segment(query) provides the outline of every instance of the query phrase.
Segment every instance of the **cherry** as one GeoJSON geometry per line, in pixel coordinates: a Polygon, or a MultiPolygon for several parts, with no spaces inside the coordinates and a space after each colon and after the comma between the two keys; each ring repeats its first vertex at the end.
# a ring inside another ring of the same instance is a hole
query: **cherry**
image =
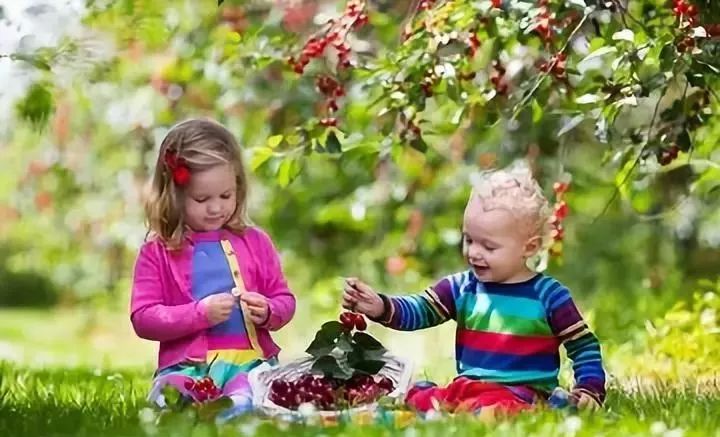
{"type": "Polygon", "coordinates": [[[291,387],[290,386],[286,381],[282,380],[276,380],[272,382],[270,387],[272,391],[273,392],[284,395],[285,394],[289,393],[291,387]]]}
{"type": "Polygon", "coordinates": [[[327,75],[320,75],[316,80],[316,85],[319,91],[327,96],[334,94],[336,89],[340,86],[338,82],[333,78],[327,75]]]}
{"type": "MultiPolygon", "coordinates": [[[[277,379],[270,384],[269,399],[277,405],[291,409],[297,409],[301,403],[311,403],[317,408],[325,410],[335,409],[344,406],[354,406],[373,401],[393,390],[395,385],[387,376],[374,376],[363,374],[357,374],[348,380],[343,380],[327,377],[316,377],[309,374],[305,374],[294,380],[277,379]]],[[[347,312],[346,314],[358,316],[356,314],[347,312]]]]}
{"type": "Polygon", "coordinates": [[[432,6],[434,4],[435,0],[424,0],[419,3],[418,8],[420,10],[429,10],[432,6]]]}
{"type": "Polygon", "coordinates": [[[355,324],[354,322],[354,318],[353,313],[349,312],[345,312],[341,314],[339,319],[340,321],[346,329],[351,330],[353,329],[355,324]]]}
{"type": "Polygon", "coordinates": [[[542,4],[540,12],[538,15],[538,20],[534,30],[540,37],[543,41],[550,41],[552,38],[552,32],[551,25],[556,22],[550,17],[550,13],[548,9],[546,4],[542,4]]]}
{"type": "Polygon", "coordinates": [[[668,165],[674,161],[677,157],[679,153],[679,148],[676,143],[672,145],[672,146],[666,149],[660,149],[658,157],[658,161],[662,166],[668,165]]]}
{"type": "Polygon", "coordinates": [[[564,239],[564,229],[562,225],[558,224],[551,232],[551,237],[552,237],[554,241],[559,241],[564,239]]]}
{"type": "Polygon", "coordinates": [[[697,17],[699,13],[699,8],[695,5],[690,3],[685,0],[674,0],[672,10],[675,16],[679,18],[687,20],[691,25],[695,25],[697,21],[697,17]]]}
{"type": "Polygon", "coordinates": [[[475,32],[474,33],[473,31],[468,39],[468,56],[473,57],[476,53],[481,43],[475,32]]]}
{"type": "Polygon", "coordinates": [[[378,386],[382,389],[388,391],[386,392],[390,392],[394,389],[394,385],[391,379],[387,377],[381,377],[378,382],[378,386]]]}
{"type": "Polygon", "coordinates": [[[556,194],[557,195],[561,195],[568,191],[569,187],[569,183],[559,182],[555,182],[553,185],[553,190],[556,194]]]}
{"type": "Polygon", "coordinates": [[[566,218],[569,211],[569,209],[565,201],[560,201],[555,207],[555,216],[561,221],[566,218]]]}
{"type": "Polygon", "coordinates": [[[355,315],[354,325],[357,330],[362,331],[366,330],[367,326],[366,320],[365,319],[362,315],[358,314],[355,315]]]}
{"type": "Polygon", "coordinates": [[[189,381],[185,382],[184,387],[193,394],[194,398],[199,402],[203,402],[210,399],[214,399],[219,397],[222,395],[222,391],[218,388],[210,377],[206,376],[199,380],[195,381],[189,381]]]}
{"type": "Polygon", "coordinates": [[[332,127],[337,126],[337,119],[333,117],[328,117],[320,120],[320,124],[323,126],[328,127],[332,127]]]}
{"type": "Polygon", "coordinates": [[[498,94],[503,95],[507,93],[508,87],[507,82],[504,77],[506,69],[497,61],[495,61],[493,66],[493,70],[490,75],[490,81],[494,86],[498,94]]]}

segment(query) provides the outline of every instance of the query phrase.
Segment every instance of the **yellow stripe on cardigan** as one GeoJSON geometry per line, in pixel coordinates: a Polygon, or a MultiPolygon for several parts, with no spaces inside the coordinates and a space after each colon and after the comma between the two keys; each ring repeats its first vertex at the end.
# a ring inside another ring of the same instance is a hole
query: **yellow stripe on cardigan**
{"type": "Polygon", "coordinates": [[[231,363],[242,364],[250,362],[257,359],[263,359],[262,354],[255,350],[249,349],[245,350],[227,349],[220,350],[214,350],[208,351],[208,361],[211,361],[215,359],[231,363]]]}
{"type": "Polygon", "coordinates": [[[221,240],[221,244],[225,253],[226,258],[231,271],[236,288],[233,293],[238,299],[243,315],[243,320],[250,343],[253,349],[263,356],[263,353],[258,341],[255,326],[249,319],[249,311],[246,304],[239,299],[240,295],[247,291],[242,276],[237,257],[229,240],[221,240]]]}

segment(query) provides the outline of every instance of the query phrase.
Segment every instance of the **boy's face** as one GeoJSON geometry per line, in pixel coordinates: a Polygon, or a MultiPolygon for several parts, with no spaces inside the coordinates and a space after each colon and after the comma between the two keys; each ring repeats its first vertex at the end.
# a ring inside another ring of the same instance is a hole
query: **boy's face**
{"type": "Polygon", "coordinates": [[[463,254],[478,279],[484,282],[493,282],[506,283],[519,282],[527,279],[530,272],[526,266],[526,258],[534,254],[539,247],[539,237],[530,236],[526,225],[509,211],[502,208],[497,208],[485,210],[481,199],[473,196],[466,207],[463,223],[463,254]]]}

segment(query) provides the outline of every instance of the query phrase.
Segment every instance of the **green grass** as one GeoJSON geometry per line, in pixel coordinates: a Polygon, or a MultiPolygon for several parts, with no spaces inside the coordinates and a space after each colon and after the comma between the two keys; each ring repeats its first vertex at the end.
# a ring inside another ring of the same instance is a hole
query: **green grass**
{"type": "Polygon", "coordinates": [[[615,389],[610,391],[605,410],[599,413],[574,415],[566,411],[542,411],[522,415],[509,421],[488,425],[468,417],[448,419],[422,423],[400,430],[377,426],[352,426],[323,429],[312,427],[279,425],[251,417],[218,427],[211,423],[197,422],[182,414],[158,427],[140,418],[148,413],[144,399],[148,384],[148,375],[137,371],[105,372],[88,369],[29,370],[10,363],[0,364],[0,436],[100,435],[107,436],[152,435],[192,436],[271,435],[282,433],[293,435],[325,435],[372,436],[400,434],[405,436],[468,435],[537,436],[566,435],[589,436],[609,435],[720,436],[720,394],[716,389],[700,396],[694,389],[659,387],[632,395],[615,389]]]}
{"type": "MultiPolygon", "coordinates": [[[[669,437],[688,436],[720,436],[720,385],[707,381],[698,387],[690,381],[680,388],[676,383],[659,386],[650,366],[650,372],[629,371],[638,381],[654,381],[654,388],[632,393],[618,389],[620,382],[616,380],[609,393],[605,410],[596,414],[573,415],[566,411],[540,411],[520,416],[510,421],[488,425],[467,417],[425,422],[400,430],[377,426],[349,426],[325,429],[269,423],[252,417],[219,428],[212,423],[198,422],[186,415],[166,415],[167,422],[159,426],[154,425],[154,415],[144,401],[155,361],[156,345],[139,339],[133,333],[124,311],[108,309],[89,312],[78,309],[62,309],[50,311],[0,310],[0,436],[100,436],[170,435],[174,436],[299,435],[335,435],[360,436],[402,435],[407,437],[449,435],[547,436],[564,435],[588,436],[653,435],[669,437]]],[[[438,329],[409,333],[400,333],[371,327],[371,331],[390,349],[414,358],[416,378],[446,381],[454,374],[451,342],[453,325],[448,324],[438,329]]],[[[315,332],[306,326],[319,326],[322,321],[305,314],[276,336],[283,350],[281,359],[285,361],[301,355],[315,332]]],[[[628,377],[628,363],[636,350],[610,348],[606,357],[610,373],[621,379],[628,377]]],[[[639,357],[644,368],[651,364],[639,357]]],[[[684,377],[691,378],[688,372],[680,372],[684,377]]]]}

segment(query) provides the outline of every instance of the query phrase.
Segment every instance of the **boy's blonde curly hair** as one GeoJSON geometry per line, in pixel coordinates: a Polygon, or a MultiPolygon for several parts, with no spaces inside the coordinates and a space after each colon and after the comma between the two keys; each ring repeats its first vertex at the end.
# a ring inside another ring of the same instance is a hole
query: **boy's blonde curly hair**
{"type": "Polygon", "coordinates": [[[548,233],[551,208],[540,186],[533,176],[531,170],[525,161],[517,161],[507,168],[490,170],[479,173],[473,181],[473,188],[468,204],[476,200],[485,211],[501,208],[511,212],[523,225],[521,229],[528,232],[529,236],[540,236],[545,241],[548,233]]]}

